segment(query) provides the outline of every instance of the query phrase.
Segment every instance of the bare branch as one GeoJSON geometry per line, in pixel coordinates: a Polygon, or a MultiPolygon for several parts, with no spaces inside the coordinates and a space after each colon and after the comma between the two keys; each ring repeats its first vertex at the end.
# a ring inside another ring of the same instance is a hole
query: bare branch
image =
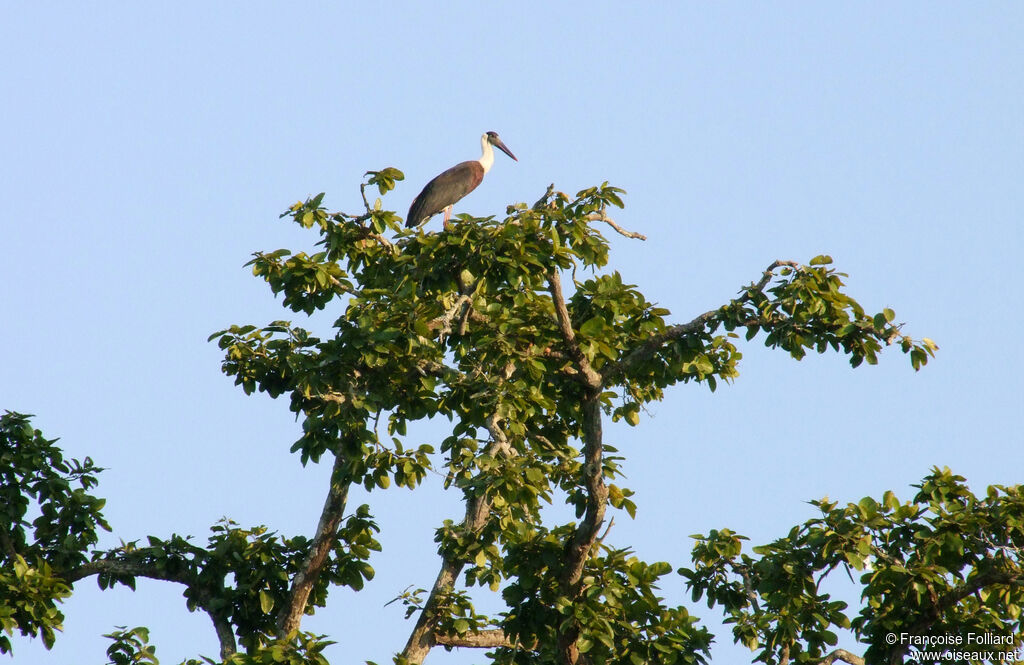
{"type": "Polygon", "coordinates": [[[613,385],[625,374],[640,364],[651,358],[654,354],[664,346],[682,337],[703,332],[709,323],[719,315],[719,310],[711,310],[700,315],[687,323],[673,326],[658,334],[653,335],[605,370],[604,375],[604,385],[613,385]]]}
{"type": "Polygon", "coordinates": [[[435,635],[435,643],[442,646],[457,647],[484,648],[509,647],[514,646],[501,628],[476,632],[471,632],[461,635],[435,635]]]}
{"type": "Polygon", "coordinates": [[[589,361],[579,346],[572,326],[562,291],[560,276],[557,268],[552,268],[548,275],[549,292],[551,293],[558,325],[571,357],[579,369],[581,378],[585,385],[592,389],[598,389],[602,384],[602,377],[592,367],[589,361]]]}
{"type": "Polygon", "coordinates": [[[468,303],[464,309],[460,318],[458,329],[458,334],[460,337],[465,336],[468,327],[468,323],[472,315],[475,313],[471,303],[468,303]]]}
{"type": "Polygon", "coordinates": [[[585,562],[596,539],[605,512],[608,489],[604,483],[601,411],[599,393],[595,392],[584,399],[583,408],[583,427],[584,453],[583,478],[587,492],[587,501],[583,519],[577,526],[570,544],[562,575],[562,583],[568,590],[579,582],[585,562]]]}
{"type": "Polygon", "coordinates": [[[326,564],[329,555],[337,540],[338,528],[343,517],[350,481],[343,477],[344,458],[341,454],[336,454],[330,481],[330,486],[315,534],[301,569],[293,578],[288,601],[279,614],[277,620],[277,629],[283,635],[299,628],[312,588],[326,564]]]}
{"type": "Polygon", "coordinates": [[[380,244],[393,253],[395,252],[395,248],[393,244],[386,238],[382,235],[367,229],[366,233],[366,237],[374,240],[380,244]]]}
{"type": "MultiPolygon", "coordinates": [[[[797,262],[788,260],[776,260],[765,270],[760,281],[756,284],[752,286],[753,290],[759,292],[763,290],[774,276],[774,271],[782,267],[788,267],[794,269],[799,269],[801,265],[797,262]]],[[[746,302],[750,297],[745,293],[743,297],[739,298],[740,302],[746,302]]]]}
{"type": "Polygon", "coordinates": [[[853,665],[865,665],[865,660],[862,658],[852,653],[842,649],[836,649],[823,659],[818,665],[832,665],[837,661],[841,661],[853,665]]]}
{"type": "Polygon", "coordinates": [[[364,183],[360,184],[360,193],[368,215],[372,210],[365,193],[365,190],[368,183],[364,183]]]}
{"type": "Polygon", "coordinates": [[[543,196],[534,203],[532,207],[535,208],[544,207],[547,203],[547,201],[554,192],[554,185],[553,183],[548,186],[546,191],[543,196]]]}
{"type": "Polygon", "coordinates": [[[197,595],[197,601],[211,619],[220,644],[220,656],[222,660],[226,660],[236,653],[237,649],[234,632],[231,623],[223,610],[219,611],[212,610],[212,595],[207,587],[199,587],[197,595]]]}
{"type": "Polygon", "coordinates": [[[742,578],[744,590],[754,612],[759,614],[761,611],[759,604],[758,597],[753,588],[749,567],[741,564],[736,564],[730,561],[728,564],[732,571],[742,578]]]}
{"type": "MultiPolygon", "coordinates": [[[[602,430],[600,396],[600,385],[588,389],[582,403],[583,419],[582,436],[584,444],[584,461],[582,472],[587,498],[583,519],[576,527],[567,547],[564,565],[559,576],[559,584],[564,595],[576,600],[582,592],[581,582],[585,564],[592,550],[606,510],[608,490],[604,482],[602,430]]],[[[574,623],[559,630],[557,645],[564,664],[573,665],[579,661],[579,652],[576,643],[580,633],[579,625],[574,623]]]]}
{"type": "Polygon", "coordinates": [[[593,545],[597,546],[601,545],[608,535],[611,529],[614,525],[614,517],[612,517],[607,525],[603,534],[599,537],[598,537],[593,545]]]}
{"type": "MultiPolygon", "coordinates": [[[[395,247],[389,240],[382,235],[375,232],[370,227],[362,226],[361,229],[361,236],[364,241],[370,239],[375,241],[393,253],[395,252],[395,247]]],[[[368,214],[355,219],[361,223],[370,216],[368,214]]]]}
{"type": "Polygon", "coordinates": [[[491,456],[499,452],[503,452],[506,456],[511,457],[515,456],[515,450],[513,449],[504,432],[499,425],[500,418],[497,413],[493,413],[486,421],[486,426],[492,438],[492,443],[488,451],[491,456]]]}
{"type": "Polygon", "coordinates": [[[472,300],[469,295],[464,294],[459,296],[448,310],[443,314],[429,321],[428,326],[431,330],[439,329],[439,334],[443,337],[452,332],[452,322],[455,317],[462,312],[464,307],[470,307],[472,300]]]}
{"type": "Polygon", "coordinates": [[[628,231],[619,226],[612,218],[608,217],[605,211],[603,210],[597,212],[592,212],[585,218],[589,221],[598,221],[606,223],[621,235],[632,239],[647,240],[646,236],[637,232],[628,231]]]}
{"type": "MultiPolygon", "coordinates": [[[[547,277],[559,328],[569,353],[580,372],[580,377],[586,389],[582,404],[582,431],[584,462],[582,472],[587,498],[583,519],[576,527],[567,547],[564,565],[559,576],[559,583],[565,596],[576,599],[581,591],[580,584],[586,561],[590,555],[602,523],[606,507],[608,490],[604,483],[602,430],[600,396],[604,378],[593,368],[577,342],[563,295],[558,268],[552,268],[547,277]]],[[[571,665],[579,661],[579,651],[576,645],[580,626],[573,624],[560,631],[557,645],[563,661],[571,665]]]]}
{"type": "Polygon", "coordinates": [[[237,647],[231,624],[224,612],[211,609],[211,601],[214,595],[208,586],[204,586],[188,571],[178,571],[174,573],[159,569],[153,563],[127,558],[110,558],[91,561],[75,568],[62,576],[70,584],[95,574],[106,574],[145,577],[151,579],[180,583],[195,591],[197,603],[208,615],[212,622],[220,644],[220,659],[226,659],[236,653],[237,647]]]}
{"type": "MultiPolygon", "coordinates": [[[[428,598],[419,614],[416,624],[402,653],[409,664],[416,665],[421,664],[433,646],[441,643],[435,633],[435,626],[437,610],[444,598],[454,587],[455,582],[466,562],[444,555],[440,570],[428,598]]],[[[465,516],[463,524],[466,530],[472,533],[477,533],[485,526],[492,504],[491,499],[483,493],[475,493],[467,495],[465,516]]],[[[487,427],[492,437],[490,445],[484,450],[484,454],[494,456],[501,452],[509,454],[514,452],[505,434],[498,425],[499,417],[495,414],[488,418],[487,427]]]]}
{"type": "Polygon", "coordinates": [[[362,292],[358,289],[346,285],[342,283],[336,278],[332,276],[328,276],[330,284],[337,290],[341,292],[350,294],[352,295],[361,296],[362,292]]]}
{"type": "Polygon", "coordinates": [[[442,646],[455,647],[482,648],[495,648],[499,647],[514,648],[520,648],[531,650],[536,648],[536,643],[525,645],[513,641],[500,629],[487,629],[474,632],[469,632],[462,635],[435,635],[435,643],[442,646]]]}
{"type": "Polygon", "coordinates": [[[187,571],[178,571],[174,573],[159,569],[149,562],[124,558],[110,558],[90,561],[75,568],[62,575],[63,579],[71,584],[89,576],[99,574],[107,574],[129,576],[138,576],[158,580],[175,582],[188,586],[196,584],[197,580],[187,571]]]}
{"type": "Polygon", "coordinates": [[[351,395],[337,391],[317,393],[316,397],[326,402],[330,402],[338,404],[345,404],[351,400],[351,395]]]}

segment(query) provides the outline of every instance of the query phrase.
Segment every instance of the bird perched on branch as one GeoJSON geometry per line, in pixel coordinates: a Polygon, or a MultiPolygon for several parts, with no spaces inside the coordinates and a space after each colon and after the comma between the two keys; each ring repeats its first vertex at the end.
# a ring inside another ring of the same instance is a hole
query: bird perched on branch
{"type": "Polygon", "coordinates": [[[444,223],[449,221],[453,205],[477,187],[494,162],[493,146],[497,147],[514,160],[519,161],[503,143],[496,132],[488,131],[481,138],[482,155],[479,160],[465,161],[445,171],[430,181],[413,201],[406,219],[406,228],[418,226],[437,213],[444,211],[444,223]]]}

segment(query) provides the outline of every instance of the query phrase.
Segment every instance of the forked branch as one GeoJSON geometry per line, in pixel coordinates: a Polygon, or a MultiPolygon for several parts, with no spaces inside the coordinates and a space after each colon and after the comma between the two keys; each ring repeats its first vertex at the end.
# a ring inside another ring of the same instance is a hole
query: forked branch
{"type": "Polygon", "coordinates": [[[549,291],[552,297],[557,321],[561,335],[569,353],[579,370],[581,378],[585,385],[593,391],[602,385],[602,377],[593,368],[577,342],[563,294],[559,272],[556,266],[548,272],[548,281],[549,291]]]}
{"type": "Polygon", "coordinates": [[[604,210],[590,213],[587,217],[587,221],[598,221],[603,222],[609,225],[619,234],[632,239],[647,240],[646,236],[637,232],[628,231],[615,222],[604,210]]]}
{"type": "MultiPolygon", "coordinates": [[[[408,663],[415,665],[422,663],[433,646],[442,643],[441,638],[435,630],[438,611],[445,597],[454,587],[456,581],[466,562],[448,554],[443,554],[442,565],[402,654],[408,663]]],[[[465,518],[462,526],[468,533],[477,534],[486,524],[492,505],[491,499],[483,492],[468,491],[465,518]]],[[[484,451],[485,455],[493,456],[503,453],[510,454],[513,450],[504,432],[499,425],[497,415],[493,415],[487,419],[487,426],[492,438],[491,442],[484,451]]]]}

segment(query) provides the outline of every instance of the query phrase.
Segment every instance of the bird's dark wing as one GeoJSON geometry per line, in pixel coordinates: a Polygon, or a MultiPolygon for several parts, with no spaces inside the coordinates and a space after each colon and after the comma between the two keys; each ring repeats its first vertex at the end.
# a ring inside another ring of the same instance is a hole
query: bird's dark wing
{"type": "Polygon", "coordinates": [[[483,178],[483,169],[478,161],[465,161],[445,171],[430,181],[413,201],[406,219],[406,227],[417,226],[436,214],[460,200],[479,185],[483,178]]]}

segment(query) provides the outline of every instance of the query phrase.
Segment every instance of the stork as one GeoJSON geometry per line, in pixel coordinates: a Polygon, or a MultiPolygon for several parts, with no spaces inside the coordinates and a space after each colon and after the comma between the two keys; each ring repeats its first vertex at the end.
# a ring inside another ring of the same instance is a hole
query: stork
{"type": "Polygon", "coordinates": [[[449,221],[453,205],[475,189],[482,181],[483,177],[490,169],[494,160],[494,154],[492,146],[496,146],[514,160],[518,161],[494,131],[489,131],[481,136],[482,157],[478,160],[462,162],[433,178],[413,201],[406,219],[406,227],[418,226],[437,213],[444,211],[444,223],[449,221]]]}

